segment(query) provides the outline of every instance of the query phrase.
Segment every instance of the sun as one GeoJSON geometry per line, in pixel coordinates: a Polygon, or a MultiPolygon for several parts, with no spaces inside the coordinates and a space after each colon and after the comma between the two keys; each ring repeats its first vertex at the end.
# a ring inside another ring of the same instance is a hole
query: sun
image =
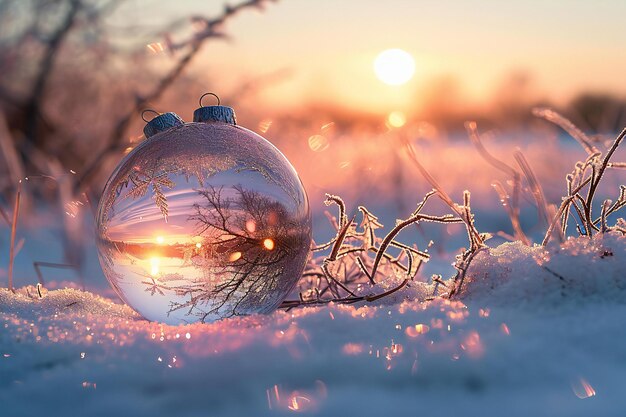
{"type": "Polygon", "coordinates": [[[404,50],[398,49],[389,49],[380,53],[376,58],[374,62],[374,71],[379,80],[388,85],[401,85],[406,83],[413,77],[415,70],[415,62],[412,56],[404,50]]]}

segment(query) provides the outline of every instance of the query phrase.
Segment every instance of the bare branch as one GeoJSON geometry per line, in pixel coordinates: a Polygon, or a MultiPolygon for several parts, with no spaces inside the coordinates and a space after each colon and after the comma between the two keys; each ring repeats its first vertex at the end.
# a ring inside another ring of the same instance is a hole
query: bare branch
{"type": "Polygon", "coordinates": [[[175,49],[181,49],[185,46],[189,46],[189,50],[181,57],[177,61],[173,68],[159,80],[149,93],[143,96],[137,96],[133,106],[129,112],[119,119],[108,138],[106,144],[82,170],[74,186],[74,192],[79,193],[93,178],[98,172],[105,158],[123,146],[127,131],[133,118],[150,103],[159,99],[163,94],[183,72],[209,39],[216,38],[224,36],[216,28],[241,11],[250,8],[260,8],[265,2],[274,0],[248,0],[234,6],[226,6],[222,14],[214,19],[200,18],[207,24],[205,29],[193,35],[193,37],[185,42],[171,46],[175,49]]]}

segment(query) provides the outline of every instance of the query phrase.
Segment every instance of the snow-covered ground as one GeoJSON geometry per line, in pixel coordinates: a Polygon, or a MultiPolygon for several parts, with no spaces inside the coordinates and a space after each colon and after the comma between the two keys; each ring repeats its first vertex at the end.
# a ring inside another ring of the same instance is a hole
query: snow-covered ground
{"type": "MultiPolygon", "coordinates": [[[[376,305],[326,306],[177,327],[147,322],[117,300],[98,266],[88,207],[82,209],[68,214],[48,207],[21,216],[15,269],[16,295],[0,288],[0,416],[132,415],[137,416],[270,416],[300,413],[327,416],[411,415],[446,416],[456,413],[466,416],[624,416],[626,406],[626,238],[615,234],[569,240],[561,247],[529,247],[495,238],[474,259],[458,301],[414,299],[432,293],[431,285],[418,282],[376,305]],[[74,227],[74,257],[80,261],[80,271],[43,269],[47,289],[28,286],[37,282],[33,261],[63,262],[64,223],[74,227]],[[88,292],[78,290],[83,279],[88,292]]],[[[350,216],[359,204],[365,205],[389,227],[395,218],[406,216],[429,186],[415,179],[415,172],[406,166],[396,191],[385,189],[389,172],[359,171],[342,162],[353,150],[334,151],[332,155],[345,174],[329,175],[326,183],[315,184],[315,172],[302,173],[313,205],[315,239],[321,243],[333,235],[322,210],[323,191],[345,196],[350,216]]],[[[471,184],[473,209],[480,232],[511,232],[510,224],[490,184],[499,174],[470,158],[471,147],[458,144],[437,149],[422,146],[419,156],[454,198],[471,184]]],[[[421,272],[424,280],[434,272],[449,278],[454,254],[467,243],[462,227],[426,224],[409,230],[402,238],[423,248],[433,239],[432,259],[421,272]]],[[[549,201],[558,202],[564,190],[564,176],[582,153],[578,148],[566,147],[557,155],[556,144],[539,144],[525,151],[538,176],[549,201]]],[[[545,229],[531,204],[522,203],[521,224],[531,239],[540,242],[545,229]]],[[[8,259],[8,228],[0,229],[0,286],[6,282],[8,259]]],[[[599,196],[613,198],[624,178],[611,172],[599,196]]],[[[496,153],[510,160],[509,143],[496,153]]]]}
{"type": "Polygon", "coordinates": [[[334,306],[278,311],[270,315],[228,319],[214,323],[174,327],[145,321],[128,308],[94,294],[70,289],[37,292],[36,287],[22,288],[17,295],[0,289],[0,403],[3,416],[131,415],[138,416],[238,416],[285,415],[298,412],[330,416],[374,415],[557,416],[621,416],[626,409],[626,273],[626,237],[605,234],[592,240],[577,238],[549,251],[506,244],[480,253],[472,264],[464,297],[467,303],[438,299],[428,302],[413,300],[394,305],[366,306],[334,306]]]}

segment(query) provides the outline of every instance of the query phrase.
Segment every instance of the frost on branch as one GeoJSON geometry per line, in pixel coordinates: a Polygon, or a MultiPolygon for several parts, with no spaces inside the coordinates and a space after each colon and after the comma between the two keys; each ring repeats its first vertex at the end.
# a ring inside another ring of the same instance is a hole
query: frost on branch
{"type": "Polygon", "coordinates": [[[329,215],[331,223],[336,228],[336,236],[328,242],[313,248],[313,252],[329,251],[328,255],[315,257],[310,261],[299,283],[299,300],[284,301],[281,307],[289,308],[307,305],[318,305],[333,302],[347,304],[362,302],[376,302],[384,298],[384,302],[398,302],[405,298],[424,300],[434,296],[439,283],[427,284],[415,280],[422,264],[431,257],[426,250],[421,250],[415,245],[407,245],[397,240],[398,234],[407,227],[422,222],[453,223],[463,223],[463,218],[449,214],[438,216],[426,214],[422,211],[427,202],[437,192],[434,190],[428,193],[409,217],[397,221],[393,229],[381,239],[375,232],[383,227],[376,216],[362,206],[358,208],[361,220],[358,224],[355,217],[348,219],[345,204],[340,197],[327,194],[326,205],[336,205],[339,210],[339,219],[329,215]]]}
{"type": "MultiPolygon", "coordinates": [[[[626,231],[624,218],[617,218],[612,226],[607,219],[626,206],[626,186],[620,184],[619,193],[615,201],[607,199],[596,203],[596,195],[607,168],[622,169],[624,162],[610,162],[613,156],[626,135],[626,128],[620,133],[605,152],[598,149],[592,140],[568,120],[554,111],[546,109],[535,109],[534,114],[560,126],[576,139],[587,152],[587,159],[576,163],[572,172],[566,176],[567,193],[557,211],[553,213],[541,246],[525,247],[522,239],[477,253],[471,268],[465,271],[468,277],[465,287],[460,284],[456,287],[457,295],[466,299],[484,298],[505,303],[535,300],[543,303],[547,299],[555,302],[566,296],[605,299],[623,299],[623,292],[626,287],[626,231]],[[575,222],[578,238],[566,238],[569,224],[575,222]],[[559,231],[561,245],[547,246],[555,230],[559,231]],[[593,214],[594,204],[601,214],[593,214]]],[[[503,171],[511,170],[514,178],[518,175],[514,170],[489,155],[480,142],[474,125],[467,128],[473,141],[484,158],[503,171]]],[[[519,152],[516,157],[528,182],[535,191],[538,208],[543,197],[538,186],[532,187],[534,174],[519,152]]],[[[516,209],[508,209],[515,229],[516,209]]]]}
{"type": "Polygon", "coordinates": [[[593,214],[593,206],[595,202],[596,193],[605,173],[608,168],[621,169],[625,166],[623,162],[611,162],[611,159],[626,135],[626,128],[619,134],[605,153],[599,150],[593,145],[592,140],[578,129],[568,120],[554,111],[545,109],[535,109],[534,114],[544,118],[560,126],[573,136],[583,147],[588,155],[585,161],[580,161],[576,163],[573,171],[566,176],[567,186],[567,193],[549,226],[542,244],[547,245],[550,240],[555,229],[559,230],[562,237],[566,236],[569,220],[573,215],[579,235],[591,237],[597,232],[602,233],[612,230],[624,233],[619,220],[614,227],[607,225],[607,217],[615,213],[626,205],[626,193],[624,189],[624,185],[620,186],[619,196],[615,202],[606,199],[600,203],[601,211],[599,216],[593,214]]]}

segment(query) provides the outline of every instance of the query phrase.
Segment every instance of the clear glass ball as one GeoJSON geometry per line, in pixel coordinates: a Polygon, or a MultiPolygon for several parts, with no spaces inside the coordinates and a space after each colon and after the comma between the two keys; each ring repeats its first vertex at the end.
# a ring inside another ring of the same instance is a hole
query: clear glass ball
{"type": "Polygon", "coordinates": [[[226,123],[188,123],[159,133],[147,139],[128,154],[118,166],[107,183],[97,212],[97,244],[101,266],[112,287],[126,303],[147,319],[172,324],[213,321],[221,318],[274,311],[295,286],[306,264],[311,240],[311,217],[306,193],[295,170],[283,154],[262,137],[244,128],[226,123]]]}

